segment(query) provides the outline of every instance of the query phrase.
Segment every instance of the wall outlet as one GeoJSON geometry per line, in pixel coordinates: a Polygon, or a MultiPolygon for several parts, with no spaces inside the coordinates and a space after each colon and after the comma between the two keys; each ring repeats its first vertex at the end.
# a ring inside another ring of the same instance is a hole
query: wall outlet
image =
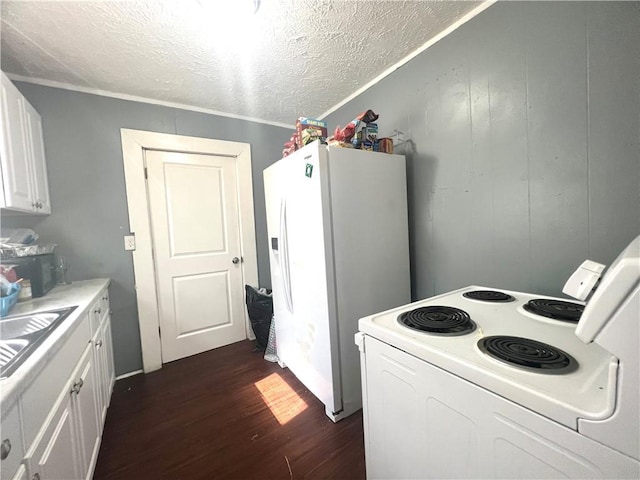
{"type": "Polygon", "coordinates": [[[124,240],[125,250],[128,251],[133,251],[136,249],[135,240],[135,235],[126,235],[128,236],[124,236],[124,240]]]}

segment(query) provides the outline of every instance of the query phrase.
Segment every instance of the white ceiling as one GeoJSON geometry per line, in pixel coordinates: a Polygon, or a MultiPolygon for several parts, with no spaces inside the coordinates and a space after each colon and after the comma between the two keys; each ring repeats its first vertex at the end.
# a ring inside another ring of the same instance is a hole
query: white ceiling
{"type": "Polygon", "coordinates": [[[492,2],[477,1],[262,0],[256,14],[233,15],[222,10],[223,4],[237,5],[240,0],[3,1],[1,7],[1,67],[15,79],[132,99],[140,98],[286,126],[292,125],[298,116],[319,117],[330,112],[351,96],[391,71],[401,62],[478,13],[492,2]]]}

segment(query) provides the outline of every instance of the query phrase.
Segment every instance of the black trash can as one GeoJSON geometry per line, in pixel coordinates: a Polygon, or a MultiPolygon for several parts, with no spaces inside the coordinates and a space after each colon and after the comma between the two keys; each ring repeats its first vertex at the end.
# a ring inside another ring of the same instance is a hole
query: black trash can
{"type": "Polygon", "coordinates": [[[253,331],[256,337],[256,346],[255,351],[263,351],[267,348],[270,327],[273,314],[273,303],[270,289],[262,289],[265,293],[262,292],[249,285],[245,285],[247,310],[253,331]]]}

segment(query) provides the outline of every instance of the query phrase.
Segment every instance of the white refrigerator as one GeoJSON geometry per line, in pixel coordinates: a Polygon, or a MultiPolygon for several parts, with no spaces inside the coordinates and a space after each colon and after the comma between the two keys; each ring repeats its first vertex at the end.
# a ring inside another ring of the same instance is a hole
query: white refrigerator
{"type": "Polygon", "coordinates": [[[327,416],[336,422],[361,409],[362,401],[359,352],[353,341],[359,318],[410,302],[410,285],[406,166],[404,156],[327,146],[314,142],[264,169],[266,206],[277,351],[281,367],[287,367],[324,404],[327,416]]]}

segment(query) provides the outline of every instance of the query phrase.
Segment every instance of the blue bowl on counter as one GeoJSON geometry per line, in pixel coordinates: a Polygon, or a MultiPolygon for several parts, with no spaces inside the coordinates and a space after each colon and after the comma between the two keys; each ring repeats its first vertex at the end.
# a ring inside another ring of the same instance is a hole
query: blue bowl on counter
{"type": "Polygon", "coordinates": [[[6,317],[10,311],[16,303],[18,299],[19,292],[21,288],[20,283],[13,283],[10,291],[9,295],[0,298],[0,317],[6,317]]]}

